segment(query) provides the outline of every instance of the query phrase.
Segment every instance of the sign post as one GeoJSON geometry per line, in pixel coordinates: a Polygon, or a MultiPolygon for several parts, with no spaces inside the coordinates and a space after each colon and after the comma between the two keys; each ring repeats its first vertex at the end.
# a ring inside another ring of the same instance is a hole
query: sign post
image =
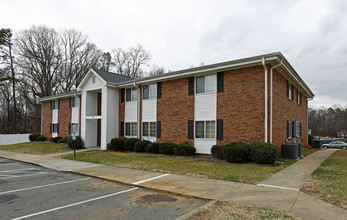
{"type": "Polygon", "coordinates": [[[72,139],[74,143],[74,158],[76,158],[76,134],[74,130],[73,133],[72,139]]]}

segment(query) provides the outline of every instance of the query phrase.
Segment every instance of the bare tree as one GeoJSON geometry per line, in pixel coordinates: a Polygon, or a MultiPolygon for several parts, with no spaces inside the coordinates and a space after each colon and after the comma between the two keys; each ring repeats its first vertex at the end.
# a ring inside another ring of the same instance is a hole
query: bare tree
{"type": "Polygon", "coordinates": [[[161,75],[161,74],[165,73],[165,69],[164,67],[160,67],[156,65],[153,65],[150,70],[148,75],[151,76],[161,75]]]}
{"type": "Polygon", "coordinates": [[[63,92],[67,92],[70,91],[73,85],[79,85],[85,75],[89,69],[97,65],[103,53],[96,46],[96,45],[88,42],[88,37],[80,32],[73,29],[70,30],[64,30],[61,34],[61,40],[63,47],[62,49],[63,53],[63,61],[61,71],[63,81],[60,85],[63,92]]]}
{"type": "Polygon", "coordinates": [[[110,70],[111,60],[112,58],[110,53],[108,52],[104,52],[102,56],[101,55],[100,64],[100,69],[105,71],[109,71],[110,70]]]}
{"type": "Polygon", "coordinates": [[[14,66],[14,60],[12,48],[13,45],[12,40],[12,33],[11,29],[1,29],[0,32],[0,55],[2,59],[2,63],[6,65],[5,71],[7,68],[9,74],[7,74],[11,81],[12,90],[13,106],[13,133],[17,133],[17,112],[16,91],[16,74],[14,66]]]}
{"type": "Polygon", "coordinates": [[[119,74],[136,78],[141,78],[144,72],[143,69],[140,68],[149,64],[148,63],[151,59],[149,52],[148,52],[140,45],[135,46],[137,47],[130,47],[128,51],[126,51],[120,48],[112,50],[113,54],[113,57],[111,65],[115,68],[115,71],[119,74]]]}

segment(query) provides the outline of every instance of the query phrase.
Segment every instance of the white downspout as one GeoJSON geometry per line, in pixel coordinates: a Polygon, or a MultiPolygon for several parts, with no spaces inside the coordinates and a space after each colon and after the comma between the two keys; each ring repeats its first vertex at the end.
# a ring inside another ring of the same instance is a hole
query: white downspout
{"type": "Polygon", "coordinates": [[[138,88],[137,89],[137,94],[138,92],[137,97],[137,138],[140,138],[140,101],[141,97],[140,96],[140,92],[139,88],[136,84],[136,82],[134,82],[134,87],[138,88]]]}
{"type": "Polygon", "coordinates": [[[272,131],[273,123],[273,69],[274,69],[282,65],[283,65],[283,61],[281,58],[280,64],[279,64],[275,66],[271,67],[270,72],[270,143],[272,143],[272,137],[273,129],[272,131]]]}
{"type": "Polygon", "coordinates": [[[268,84],[267,80],[268,72],[265,62],[265,57],[263,57],[262,60],[262,65],[264,69],[265,81],[265,124],[264,122],[265,126],[265,135],[264,142],[267,143],[268,141],[268,104],[267,102],[268,98],[268,94],[267,90],[268,86],[267,84],[268,84]]]}

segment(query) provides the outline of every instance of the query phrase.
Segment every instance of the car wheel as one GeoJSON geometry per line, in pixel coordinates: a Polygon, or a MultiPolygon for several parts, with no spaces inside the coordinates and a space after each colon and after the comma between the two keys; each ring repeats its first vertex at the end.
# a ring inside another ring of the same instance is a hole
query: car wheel
{"type": "Polygon", "coordinates": [[[323,146],[324,149],[327,149],[327,146],[323,146]]]}
{"type": "Polygon", "coordinates": [[[346,150],[346,146],[343,146],[343,149],[346,150]]]}

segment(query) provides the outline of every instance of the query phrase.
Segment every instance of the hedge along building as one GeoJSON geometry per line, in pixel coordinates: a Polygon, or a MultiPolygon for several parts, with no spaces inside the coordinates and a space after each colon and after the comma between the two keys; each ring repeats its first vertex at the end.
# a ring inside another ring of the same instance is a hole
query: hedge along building
{"type": "Polygon", "coordinates": [[[197,153],[209,154],[212,146],[216,144],[225,144],[236,141],[248,142],[257,141],[270,142],[278,146],[286,142],[301,142],[307,146],[307,118],[308,100],[315,96],[312,92],[280,52],[177,71],[156,76],[136,79],[96,69],[92,69],[88,72],[75,93],[69,93],[41,98],[42,108],[42,134],[48,138],[56,136],[69,136],[74,130],[85,142],[86,147],[99,146],[104,150],[109,141],[115,137],[134,137],[159,142],[171,142],[175,143],[188,142],[197,148],[197,153]]]}

